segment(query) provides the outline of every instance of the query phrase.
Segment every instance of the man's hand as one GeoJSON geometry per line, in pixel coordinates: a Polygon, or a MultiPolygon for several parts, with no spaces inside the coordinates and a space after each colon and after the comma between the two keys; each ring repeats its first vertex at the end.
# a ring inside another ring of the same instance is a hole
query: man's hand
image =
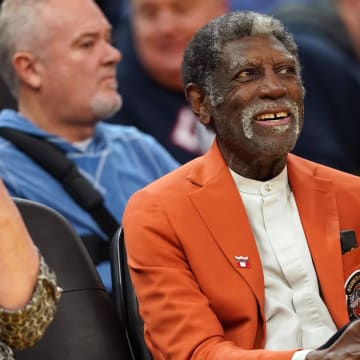
{"type": "Polygon", "coordinates": [[[360,321],[358,320],[351,323],[347,327],[337,340],[326,349],[313,351],[308,354],[305,359],[308,360],[351,360],[360,359],[360,321]]]}

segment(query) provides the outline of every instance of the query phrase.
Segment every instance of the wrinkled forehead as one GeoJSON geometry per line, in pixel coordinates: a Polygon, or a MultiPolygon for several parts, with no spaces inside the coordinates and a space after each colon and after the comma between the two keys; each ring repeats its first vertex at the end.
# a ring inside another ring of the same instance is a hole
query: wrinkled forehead
{"type": "Polygon", "coordinates": [[[226,41],[221,48],[221,58],[223,65],[227,64],[230,68],[236,66],[243,66],[249,64],[254,64],[259,63],[266,59],[272,59],[273,62],[287,60],[296,63],[297,61],[296,57],[287,50],[283,43],[279,41],[276,37],[270,34],[271,35],[252,35],[226,41]]]}

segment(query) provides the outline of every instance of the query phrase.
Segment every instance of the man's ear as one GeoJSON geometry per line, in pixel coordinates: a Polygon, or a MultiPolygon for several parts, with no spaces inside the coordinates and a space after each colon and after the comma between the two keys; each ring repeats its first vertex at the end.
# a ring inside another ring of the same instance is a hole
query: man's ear
{"type": "Polygon", "coordinates": [[[16,52],[12,59],[14,68],[21,82],[25,83],[30,87],[34,89],[38,89],[41,85],[41,75],[39,71],[40,69],[40,62],[36,56],[28,52],[16,52]]]}
{"type": "Polygon", "coordinates": [[[197,85],[193,83],[190,83],[186,85],[185,90],[185,95],[187,99],[190,103],[193,111],[199,118],[202,124],[206,126],[210,124],[211,117],[205,102],[205,96],[203,92],[198,85],[197,85]]]}

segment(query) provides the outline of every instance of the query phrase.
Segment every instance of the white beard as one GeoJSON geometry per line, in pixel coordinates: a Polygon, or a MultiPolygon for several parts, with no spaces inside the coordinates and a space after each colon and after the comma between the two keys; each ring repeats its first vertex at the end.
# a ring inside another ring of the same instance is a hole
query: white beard
{"type": "Polygon", "coordinates": [[[100,119],[104,119],[109,117],[119,111],[122,105],[123,101],[121,96],[118,92],[112,96],[107,95],[103,94],[98,94],[94,96],[91,102],[91,107],[93,112],[96,117],[100,119]]]}

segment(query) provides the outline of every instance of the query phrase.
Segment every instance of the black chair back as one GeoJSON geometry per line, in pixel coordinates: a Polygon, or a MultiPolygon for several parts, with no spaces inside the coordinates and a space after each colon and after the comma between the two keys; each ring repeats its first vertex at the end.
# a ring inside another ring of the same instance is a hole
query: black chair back
{"type": "Polygon", "coordinates": [[[104,288],[91,259],[82,242],[66,219],[55,211],[43,205],[31,201],[15,198],[15,202],[21,213],[34,242],[41,252],[49,266],[56,271],[59,285],[64,289],[55,318],[42,339],[34,347],[14,353],[17,360],[107,360],[131,360],[130,354],[123,329],[118,318],[114,303],[104,288]]]}
{"type": "Polygon", "coordinates": [[[151,360],[152,357],[144,341],[144,331],[143,322],[139,314],[137,300],[130,276],[128,266],[123,232],[120,228],[116,233],[111,244],[111,258],[112,278],[114,299],[121,322],[125,330],[126,336],[133,360],[151,360]]]}

